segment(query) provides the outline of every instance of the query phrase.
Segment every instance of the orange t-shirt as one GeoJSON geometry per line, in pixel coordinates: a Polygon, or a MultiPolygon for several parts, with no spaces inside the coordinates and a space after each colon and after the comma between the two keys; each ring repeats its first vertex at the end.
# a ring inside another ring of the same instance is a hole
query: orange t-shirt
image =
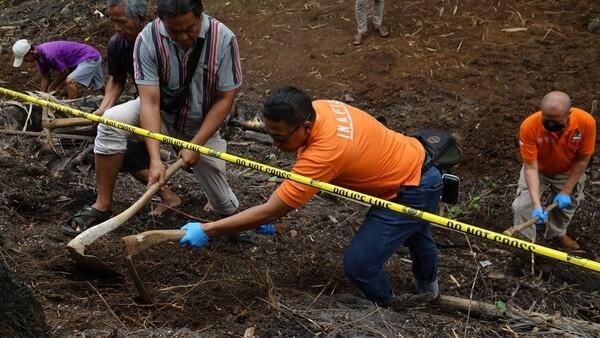
{"type": "Polygon", "coordinates": [[[596,133],[596,124],[594,119],[589,113],[577,108],[572,108],[565,128],[560,134],[548,132],[543,126],[541,111],[536,112],[525,119],[521,125],[520,130],[519,141],[521,157],[526,164],[537,160],[539,170],[545,173],[555,175],[569,172],[574,161],[577,156],[590,156],[594,153],[596,133]]]}
{"type": "MultiPolygon", "coordinates": [[[[395,197],[400,186],[418,186],[421,178],[421,169],[425,156],[424,148],[417,139],[405,136],[387,128],[369,114],[351,106],[335,101],[318,100],[313,102],[316,115],[314,126],[304,147],[298,151],[298,157],[292,171],[304,176],[337,185],[388,200],[395,197]]],[[[318,190],[315,188],[286,179],[276,192],[285,204],[295,209],[308,201],[318,190]]]]}

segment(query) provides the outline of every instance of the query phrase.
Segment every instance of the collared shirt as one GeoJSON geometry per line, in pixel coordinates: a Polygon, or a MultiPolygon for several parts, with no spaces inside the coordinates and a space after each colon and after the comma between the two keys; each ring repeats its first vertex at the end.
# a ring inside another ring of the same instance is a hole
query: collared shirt
{"type": "MultiPolygon", "coordinates": [[[[396,197],[398,189],[402,186],[418,186],[421,178],[421,171],[425,155],[424,148],[416,138],[405,136],[387,128],[369,114],[356,108],[337,101],[318,100],[313,102],[316,118],[306,144],[299,152],[297,160],[292,170],[295,173],[325,182],[330,182],[337,185],[388,200],[396,197]]],[[[287,180],[275,191],[286,205],[296,208],[308,201],[317,192],[316,188],[287,180]]]]}
{"type": "Polygon", "coordinates": [[[110,38],[107,48],[107,54],[108,74],[116,78],[122,79],[126,79],[128,73],[134,79],[133,57],[134,41],[129,41],[123,38],[117,33],[110,38]]]}
{"type": "Polygon", "coordinates": [[[76,42],[68,41],[51,41],[36,46],[35,49],[40,57],[37,61],[38,68],[41,74],[46,74],[52,70],[62,73],[66,70],[72,71],[81,63],[91,60],[95,61],[100,60],[101,56],[99,51],[88,45],[76,42]]]}
{"type": "Polygon", "coordinates": [[[553,175],[566,173],[569,172],[577,156],[581,157],[590,156],[594,153],[596,134],[596,124],[594,119],[589,113],[577,108],[572,108],[565,129],[560,133],[553,133],[548,131],[543,127],[541,111],[536,112],[525,119],[521,125],[519,137],[520,152],[522,160],[526,163],[530,163],[537,160],[539,170],[544,173],[553,175]]]}
{"type": "MultiPolygon", "coordinates": [[[[195,70],[190,86],[190,95],[181,113],[176,128],[187,135],[194,135],[201,126],[203,118],[217,99],[219,92],[229,91],[240,87],[242,83],[242,76],[238,45],[235,36],[231,30],[214,18],[203,14],[200,32],[198,37],[204,41],[199,63],[195,70]]],[[[180,88],[185,82],[187,60],[193,50],[193,46],[185,50],[178,46],[175,41],[170,38],[163,24],[160,19],[156,19],[154,23],[149,23],[138,36],[134,49],[134,69],[136,84],[157,86],[167,82],[169,88],[174,89],[180,88]],[[158,74],[161,68],[163,73],[158,74]]],[[[161,117],[172,126],[175,121],[175,114],[167,112],[161,112],[161,117]]]]}

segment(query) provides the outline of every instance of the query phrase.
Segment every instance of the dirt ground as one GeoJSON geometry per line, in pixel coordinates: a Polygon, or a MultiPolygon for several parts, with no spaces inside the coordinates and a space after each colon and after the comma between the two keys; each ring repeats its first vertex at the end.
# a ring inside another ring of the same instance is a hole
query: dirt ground
{"type": "MultiPolygon", "coordinates": [[[[221,238],[200,250],[184,249],[173,243],[160,245],[134,258],[140,273],[156,302],[151,307],[134,302],[135,289],[122,264],[120,237],[152,229],[175,229],[193,217],[215,220],[216,216],[201,210],[206,201],[190,173],[180,173],[172,179],[172,187],[185,201],[177,210],[159,219],[148,216],[149,206],[126,225],[86,249],[125,275],[111,278],[81,271],[69,258],[64,247],[69,240],[60,231],[64,220],[95,199],[94,171],[85,163],[51,176],[35,139],[2,135],[0,139],[0,258],[33,291],[43,306],[51,336],[170,336],[251,337],[251,331],[262,337],[395,337],[600,336],[600,333],[547,325],[532,326],[529,322],[471,316],[446,307],[410,307],[398,313],[377,308],[360,298],[360,293],[344,278],[342,263],[343,252],[366,211],[362,206],[322,194],[281,221],[286,230],[277,238],[253,235],[259,245],[241,248],[221,238]]],[[[535,109],[545,92],[559,89],[571,95],[575,105],[588,111],[600,88],[600,36],[586,32],[587,23],[600,14],[600,3],[593,1],[387,1],[384,20],[392,32],[385,40],[371,33],[361,48],[350,44],[355,29],[353,1],[329,0],[204,1],[207,13],[221,20],[237,34],[245,78],[235,114],[253,118],[270,90],[289,83],[307,90],[314,98],[341,99],[386,119],[389,127],[402,133],[429,126],[453,131],[460,140],[466,160],[456,170],[463,183],[460,205],[448,210],[446,215],[499,232],[512,225],[511,204],[520,167],[517,145],[518,124],[535,109]],[[527,28],[516,33],[504,29],[527,28]]],[[[582,319],[600,325],[600,274],[538,258],[534,277],[530,272],[529,256],[492,242],[440,229],[434,229],[440,252],[439,280],[442,293],[491,303],[515,305],[527,310],[582,319]]],[[[20,37],[38,42],[57,39],[88,41],[104,53],[112,27],[93,11],[104,11],[104,1],[48,1],[16,0],[1,1],[0,20],[0,85],[21,91],[37,89],[39,78],[32,67],[12,68],[11,44],[20,37]]],[[[600,238],[596,221],[600,204],[600,163],[595,156],[590,167],[585,201],[574,218],[569,233],[582,244],[581,257],[600,260],[600,238]]],[[[229,180],[244,209],[265,200],[276,186],[267,176],[242,167],[228,165],[229,180]]],[[[278,167],[291,168],[293,156],[243,138],[243,131],[234,128],[228,152],[278,167]]],[[[385,265],[397,292],[410,292],[412,275],[407,253],[401,251],[385,265]]],[[[142,194],[144,188],[128,175],[121,175],[115,197],[115,214],[125,209],[142,194]]],[[[557,243],[540,240],[540,244],[555,247],[557,243]]]]}

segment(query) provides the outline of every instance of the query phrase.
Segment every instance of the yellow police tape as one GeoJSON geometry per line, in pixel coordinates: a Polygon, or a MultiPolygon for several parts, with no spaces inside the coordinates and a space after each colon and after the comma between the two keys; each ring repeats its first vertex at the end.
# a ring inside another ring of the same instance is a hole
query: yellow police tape
{"type": "Polygon", "coordinates": [[[443,227],[469,234],[482,238],[568,263],[572,265],[582,267],[593,271],[600,272],[600,262],[595,261],[575,256],[553,249],[477,227],[464,223],[446,218],[358,192],[316,180],[280,169],[242,158],[226,153],[215,151],[211,149],[137,127],[84,112],[76,109],[0,87],[0,93],[15,98],[91,120],[95,122],[109,125],[139,135],[150,138],[179,147],[184,148],[260,171],[285,179],[291,180],[374,206],[392,210],[406,215],[424,220],[443,227]]]}

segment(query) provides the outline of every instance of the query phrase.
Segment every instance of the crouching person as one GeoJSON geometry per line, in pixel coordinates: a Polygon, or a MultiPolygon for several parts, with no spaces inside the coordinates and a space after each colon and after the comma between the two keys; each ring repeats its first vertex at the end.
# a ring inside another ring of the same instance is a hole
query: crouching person
{"type": "MultiPolygon", "coordinates": [[[[126,34],[135,39],[132,52],[132,70],[138,90],[139,98],[111,108],[104,112],[95,112],[104,117],[181,139],[219,151],[226,151],[227,142],[219,136],[219,128],[231,110],[242,79],[237,41],[233,32],[217,20],[203,13],[202,0],[158,0],[157,5],[158,19],[146,25],[136,38],[134,34],[126,34]],[[179,104],[165,103],[166,97],[170,97],[179,104]]],[[[108,219],[112,214],[112,197],[119,170],[123,165],[129,141],[137,137],[130,132],[102,124],[98,128],[95,144],[96,182],[98,194],[95,203],[71,218],[63,228],[65,234],[75,236],[89,228],[108,219]]],[[[178,153],[185,167],[192,168],[213,210],[222,217],[237,213],[238,201],[227,181],[224,161],[183,149],[178,153]]],[[[135,168],[129,168],[139,180],[144,181],[150,186],[156,182],[165,183],[165,166],[160,159],[160,142],[147,138],[144,146],[134,155],[141,155],[130,163],[135,168]]],[[[163,186],[161,193],[163,201],[174,206],[179,203],[179,197],[163,186]]],[[[110,17],[123,16],[122,8],[110,7],[110,17]]],[[[135,7],[131,1],[125,1],[122,5],[135,7]]]]}
{"type": "MultiPolygon", "coordinates": [[[[367,113],[340,102],[323,100],[313,101],[302,91],[293,87],[285,87],[275,91],[264,104],[263,119],[275,146],[285,151],[298,152],[298,157],[293,169],[294,173],[342,186],[428,212],[436,212],[442,189],[442,180],[439,170],[430,164],[424,148],[419,141],[388,129],[367,113]]],[[[412,259],[416,290],[420,300],[432,300],[438,297],[436,245],[432,237],[430,224],[386,209],[371,207],[359,230],[347,248],[344,258],[344,269],[347,276],[362,292],[370,300],[380,304],[394,306],[396,298],[382,265],[404,244],[409,247],[412,259]]],[[[201,248],[209,239],[223,234],[239,232],[272,222],[304,204],[316,193],[317,189],[288,180],[283,182],[265,203],[212,223],[188,223],[182,227],[187,233],[180,242],[201,248]]]]}

